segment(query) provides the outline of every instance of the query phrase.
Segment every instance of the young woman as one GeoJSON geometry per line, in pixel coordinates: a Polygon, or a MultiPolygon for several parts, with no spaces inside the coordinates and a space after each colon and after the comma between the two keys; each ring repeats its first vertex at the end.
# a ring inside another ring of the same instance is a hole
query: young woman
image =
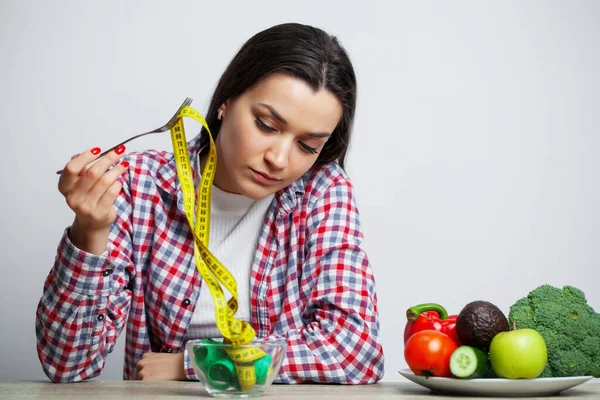
{"type": "MultiPolygon", "coordinates": [[[[231,271],[238,284],[239,306],[236,318],[250,322],[258,337],[287,337],[288,350],[276,382],[289,383],[313,382],[359,384],[376,382],[383,376],[383,351],[380,343],[376,294],[372,269],[361,245],[362,235],[351,183],[343,170],[356,104],[356,79],[350,60],[337,39],[316,28],[298,24],[281,24],[254,35],[238,52],[219,81],[206,116],[218,150],[212,200],[209,250],[231,271]]],[[[157,151],[127,154],[123,146],[97,160],[100,148],[88,149],[67,163],[57,186],[76,216],[71,226],[64,231],[53,267],[46,280],[36,316],[37,350],[43,369],[52,382],[74,382],[98,376],[121,331],[126,328],[124,379],[167,380],[197,379],[185,350],[186,340],[221,336],[216,326],[211,296],[195,266],[193,234],[186,218],[173,153],[157,151]]],[[[207,159],[208,131],[204,131],[189,142],[189,153],[196,181],[207,159]]]]}

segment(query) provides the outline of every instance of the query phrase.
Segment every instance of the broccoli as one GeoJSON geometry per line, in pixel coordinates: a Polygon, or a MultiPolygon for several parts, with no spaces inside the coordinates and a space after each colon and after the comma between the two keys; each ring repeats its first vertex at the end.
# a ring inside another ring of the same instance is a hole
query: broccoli
{"type": "Polygon", "coordinates": [[[548,352],[548,362],[545,369],[540,377],[589,376],[600,377],[600,314],[595,312],[587,303],[584,293],[580,290],[571,286],[565,286],[561,289],[547,284],[538,287],[510,307],[509,316],[509,326],[513,328],[513,320],[518,328],[531,328],[539,332],[545,340],[548,352]]]}

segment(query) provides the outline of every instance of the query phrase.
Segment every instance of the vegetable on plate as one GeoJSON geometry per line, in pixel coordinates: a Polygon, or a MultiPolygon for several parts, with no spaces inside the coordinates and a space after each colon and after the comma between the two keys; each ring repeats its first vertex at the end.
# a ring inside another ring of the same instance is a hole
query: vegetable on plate
{"type": "Polygon", "coordinates": [[[411,307],[406,311],[407,323],[404,332],[404,342],[406,343],[411,336],[419,331],[428,330],[436,330],[449,336],[457,345],[461,345],[456,332],[456,322],[458,315],[449,315],[443,306],[435,303],[425,303],[411,307]]]}
{"type": "Polygon", "coordinates": [[[483,378],[487,377],[490,366],[488,356],[485,352],[480,349],[473,347],[464,345],[458,347],[452,354],[450,358],[450,369],[452,374],[457,378],[468,379],[483,378]]]}
{"type": "Polygon", "coordinates": [[[445,334],[435,330],[423,330],[412,335],[405,344],[404,353],[405,359],[410,369],[417,375],[443,377],[451,377],[450,364],[450,358],[452,354],[458,346],[451,337],[445,334]]]}
{"type": "Polygon", "coordinates": [[[510,308],[508,319],[511,325],[515,322],[519,328],[532,328],[541,334],[547,347],[548,357],[548,362],[540,377],[594,376],[600,378],[600,314],[596,312],[588,305],[584,292],[572,286],[564,286],[560,288],[545,284],[538,287],[516,302],[510,308]]]}

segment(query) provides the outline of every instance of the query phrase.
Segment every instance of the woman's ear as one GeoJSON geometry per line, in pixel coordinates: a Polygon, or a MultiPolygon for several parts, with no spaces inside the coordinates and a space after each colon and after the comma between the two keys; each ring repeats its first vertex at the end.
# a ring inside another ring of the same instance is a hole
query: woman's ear
{"type": "Polygon", "coordinates": [[[228,101],[225,101],[218,109],[217,118],[218,120],[222,120],[227,108],[228,101]]]}

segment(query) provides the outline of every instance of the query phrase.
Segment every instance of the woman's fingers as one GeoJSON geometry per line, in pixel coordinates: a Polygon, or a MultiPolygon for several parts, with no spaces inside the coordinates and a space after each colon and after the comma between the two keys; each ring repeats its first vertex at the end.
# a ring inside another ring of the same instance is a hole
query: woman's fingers
{"type": "Polygon", "coordinates": [[[76,218],[80,221],[80,225],[84,226],[86,230],[102,229],[111,224],[116,216],[113,204],[121,190],[121,184],[118,180],[119,176],[125,172],[128,166],[128,162],[117,163],[125,150],[125,146],[120,146],[97,160],[99,149],[95,148],[74,157],[66,166],[59,183],[59,189],[64,196],[68,205],[76,214],[76,218]]]}
{"type": "Polygon", "coordinates": [[[86,166],[95,160],[102,150],[98,147],[94,147],[72,157],[70,161],[65,166],[59,180],[58,187],[60,192],[65,195],[77,179],[82,170],[86,169],[86,166]]]}
{"type": "MultiPolygon", "coordinates": [[[[97,161],[95,163],[80,171],[78,179],[73,183],[71,191],[76,198],[87,197],[88,192],[98,183],[104,180],[105,184],[108,179],[105,175],[110,171],[112,166],[116,163],[122,155],[123,151],[116,152],[120,149],[117,149],[109,153],[97,161]]],[[[111,186],[108,183],[106,187],[111,186]]],[[[72,193],[68,193],[69,196],[72,193]]]]}
{"type": "Polygon", "coordinates": [[[105,173],[87,193],[86,196],[86,201],[91,206],[101,209],[107,209],[112,206],[116,198],[120,192],[121,185],[118,181],[118,179],[127,169],[129,165],[127,161],[123,161],[115,166],[105,173]],[[118,185],[118,191],[116,189],[118,185]]]}

